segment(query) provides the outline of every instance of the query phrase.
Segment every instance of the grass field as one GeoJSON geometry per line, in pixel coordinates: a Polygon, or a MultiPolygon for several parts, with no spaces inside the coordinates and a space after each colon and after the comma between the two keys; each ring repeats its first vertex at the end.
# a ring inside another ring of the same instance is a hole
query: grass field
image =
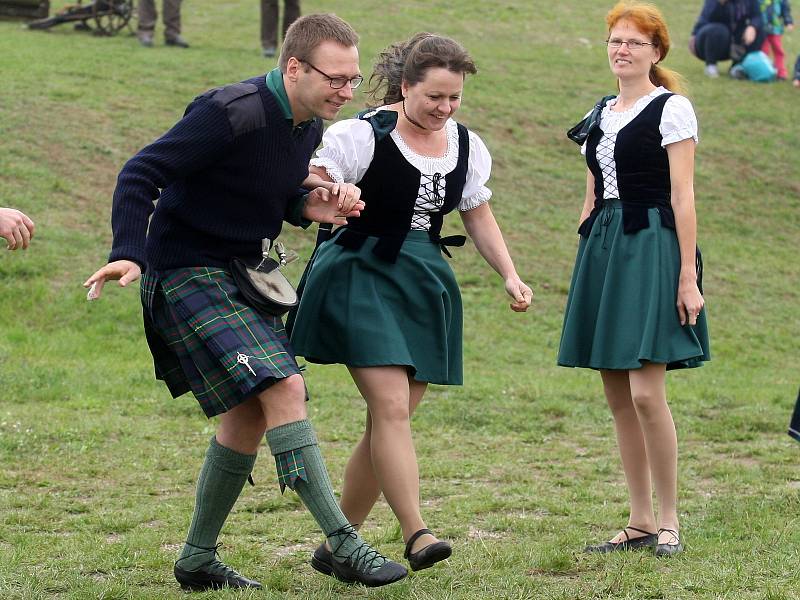
{"type": "MultiPolygon", "coordinates": [[[[612,535],[626,522],[626,492],[598,375],[554,366],[561,321],[577,239],[575,233],[584,186],[582,157],[563,134],[601,96],[613,90],[603,47],[605,3],[590,1],[407,0],[402,5],[371,0],[304,1],[303,11],[334,10],[359,29],[364,73],[379,49],[418,30],[430,29],[459,38],[473,52],[481,71],[467,83],[460,120],[481,134],[494,154],[493,206],[524,278],[536,288],[535,309],[522,316],[508,311],[501,283],[469,245],[452,260],[465,300],[465,386],[433,389],[414,419],[426,520],[456,549],[448,563],[377,591],[348,587],[314,573],[306,561],[320,535],[294,495],[279,496],[272,459],[265,452],[255,469],[256,488],[246,488],[222,535],[224,559],[268,586],[260,593],[219,592],[197,598],[399,598],[426,599],[745,598],[800,599],[800,447],[784,434],[800,380],[799,264],[800,200],[800,92],[786,83],[763,85],[702,77],[702,64],[684,50],[699,1],[662,1],[675,40],[667,65],[685,73],[701,126],[697,160],[696,193],[714,360],[702,369],[669,375],[669,392],[680,441],[680,510],[687,553],[669,562],[644,555],[582,556],[582,544],[612,535]]],[[[257,2],[193,0],[184,4],[184,35],[193,45],[186,51],[162,47],[143,49],[128,35],[100,39],[62,26],[48,33],[30,32],[13,22],[0,22],[0,203],[22,209],[37,221],[36,237],[28,252],[0,253],[0,598],[180,598],[170,570],[188,524],[195,480],[212,427],[189,396],[174,401],[155,379],[140,323],[138,289],[112,289],[97,303],[87,304],[81,282],[103,263],[110,247],[110,200],[117,172],[128,157],[179,119],[188,100],[205,89],[261,73],[273,66],[259,55],[257,2]]],[[[343,368],[310,366],[311,410],[336,487],[362,423],[363,404],[343,368]]],[[[403,544],[389,508],[381,502],[363,532],[387,554],[399,559],[403,544]]],[[[314,234],[286,229],[285,242],[307,257],[314,234]]],[[[784,39],[791,61],[800,50],[800,32],[784,39]]],[[[358,96],[345,115],[364,105],[358,96]]]]}

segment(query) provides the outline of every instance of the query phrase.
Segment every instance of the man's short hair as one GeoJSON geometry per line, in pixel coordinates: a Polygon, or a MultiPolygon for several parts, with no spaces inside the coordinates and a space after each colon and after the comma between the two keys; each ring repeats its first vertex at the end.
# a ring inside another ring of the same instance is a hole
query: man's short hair
{"type": "Polygon", "coordinates": [[[317,13],[303,16],[296,20],[288,29],[282,47],[279,62],[279,66],[282,72],[286,72],[288,60],[292,56],[300,60],[310,60],[315,49],[322,43],[328,41],[333,41],[345,47],[358,46],[359,36],[349,24],[334,14],[328,13],[317,13]]]}

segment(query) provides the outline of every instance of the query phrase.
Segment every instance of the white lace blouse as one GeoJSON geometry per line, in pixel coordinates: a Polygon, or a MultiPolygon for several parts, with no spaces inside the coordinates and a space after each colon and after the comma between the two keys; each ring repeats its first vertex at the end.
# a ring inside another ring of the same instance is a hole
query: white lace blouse
{"type": "MultiPolygon", "coordinates": [[[[374,156],[375,142],[372,126],[367,120],[347,119],[333,124],[324,133],[321,147],[309,164],[323,168],[335,182],[357,183],[364,176],[374,156]]],[[[458,129],[455,121],[448,119],[445,128],[447,136],[447,151],[442,157],[429,157],[414,152],[405,142],[396,129],[390,133],[392,139],[406,160],[421,172],[420,185],[411,225],[411,230],[428,230],[430,226],[430,213],[440,207],[444,197],[446,184],[445,175],[454,170],[458,162],[458,129]]],[[[478,135],[469,131],[469,153],[466,180],[458,208],[461,212],[471,210],[490,200],[493,192],[485,185],[491,174],[491,157],[487,148],[478,135]]],[[[376,110],[386,110],[385,106],[376,110]]]]}
{"type": "MultiPolygon", "coordinates": [[[[616,103],[616,99],[609,100],[601,113],[600,128],[603,133],[596,150],[597,159],[603,174],[604,198],[619,198],[614,153],[616,138],[620,130],[633,120],[653,99],[670,91],[661,86],[637,100],[631,108],[620,113],[610,110],[616,103]]],[[[664,107],[659,128],[662,138],[662,147],[690,138],[699,143],[697,119],[690,101],[683,96],[675,95],[667,100],[664,107]]],[[[586,144],[584,143],[581,149],[582,154],[586,154],[586,144]]]]}

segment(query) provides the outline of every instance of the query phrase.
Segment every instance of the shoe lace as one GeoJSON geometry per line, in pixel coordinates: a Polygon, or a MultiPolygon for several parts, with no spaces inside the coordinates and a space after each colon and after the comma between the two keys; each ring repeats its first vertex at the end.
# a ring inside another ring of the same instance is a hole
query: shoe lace
{"type": "MultiPolygon", "coordinates": [[[[354,566],[368,572],[383,565],[388,559],[362,540],[360,544],[348,554],[344,557],[348,561],[354,566]]],[[[329,539],[336,538],[336,546],[332,548],[332,554],[339,557],[343,556],[338,552],[348,540],[359,540],[360,538],[357,532],[353,526],[349,524],[338,529],[327,535],[329,539]]]]}

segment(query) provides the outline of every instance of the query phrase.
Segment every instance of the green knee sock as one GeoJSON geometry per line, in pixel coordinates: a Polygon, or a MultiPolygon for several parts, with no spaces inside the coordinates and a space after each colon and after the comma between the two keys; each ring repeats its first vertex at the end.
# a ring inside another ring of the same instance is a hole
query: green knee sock
{"type": "Polygon", "coordinates": [[[385,558],[368,546],[348,522],[335,499],[331,483],[311,425],[307,419],[282,425],[266,432],[267,440],[272,453],[275,457],[282,490],[286,485],[296,491],[327,537],[337,561],[342,562],[349,558],[355,563],[359,563],[371,570],[375,570],[384,564],[385,558]]]}
{"type": "Polygon", "coordinates": [[[187,539],[178,559],[182,568],[189,570],[194,570],[213,561],[215,557],[215,545],[221,529],[255,464],[256,455],[245,455],[220,445],[214,436],[211,440],[197,483],[196,503],[187,539]]]}

